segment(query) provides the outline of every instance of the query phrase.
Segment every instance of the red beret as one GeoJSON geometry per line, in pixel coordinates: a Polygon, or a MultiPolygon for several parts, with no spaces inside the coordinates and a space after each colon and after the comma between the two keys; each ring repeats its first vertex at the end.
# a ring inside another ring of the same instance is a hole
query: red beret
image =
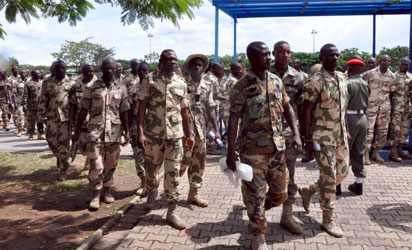
{"type": "Polygon", "coordinates": [[[362,60],[356,59],[352,59],[350,60],[345,64],[350,65],[358,65],[365,66],[365,64],[362,60]]]}

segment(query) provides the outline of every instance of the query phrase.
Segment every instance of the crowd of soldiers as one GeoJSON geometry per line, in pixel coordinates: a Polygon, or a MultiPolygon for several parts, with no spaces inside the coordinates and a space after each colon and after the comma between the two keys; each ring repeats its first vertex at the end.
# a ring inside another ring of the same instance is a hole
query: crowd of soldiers
{"type": "Polygon", "coordinates": [[[186,59],[183,68],[178,67],[177,53],[169,49],[161,53],[158,68],[150,72],[148,64],[132,59],[131,68],[124,76],[122,65],[110,58],[105,59],[101,66],[102,75],[97,78],[91,65],[83,63],[80,76],[73,80],[66,75],[67,65],[59,59],[51,65],[51,75],[45,76],[40,70],[32,70],[30,80],[26,71],[12,66],[12,75],[8,79],[4,70],[0,72],[0,98],[3,128],[9,132],[9,120],[12,114],[18,137],[27,126],[27,133],[32,141],[36,124],[39,140],[43,139],[44,127],[48,144],[57,161],[57,167],[60,171],[59,180],[66,180],[70,156],[74,158],[77,150],[88,157],[85,164],[92,194],[89,206],[91,210],[99,209],[101,200],[107,203],[115,202],[110,190],[121,147],[131,142],[137,175],[142,181],[135,194],[146,197],[145,209],[152,210],[158,197],[159,181],[157,177],[160,167],[164,165],[164,190],[168,205],[166,220],[173,228],[182,229],[186,227],[184,220],[177,215],[176,210],[179,197],[179,180],[187,170],[190,187],[187,202],[200,207],[208,207],[208,201],[200,196],[205,168],[208,135],[212,134],[215,141],[223,139],[218,127],[218,117],[222,117],[227,139],[227,166],[235,172],[238,159],[253,168],[253,181],[242,181],[242,195],[249,219],[249,231],[253,236],[252,249],[267,249],[264,236],[267,229],[265,210],[282,205],[280,226],[295,234],[302,234],[303,227],[294,220],[292,213],[297,193],[301,195],[303,208],[309,213],[312,196],[318,192],[323,215],[322,226],[331,236],[344,237],[333,212],[336,196],[341,194],[340,184],[348,174],[350,164],[356,179],[348,188],[351,192],[362,196],[366,171],[363,164],[371,164],[369,155],[373,150],[372,159],[380,163],[384,162],[379,153],[386,141],[390,124],[390,159],[397,162],[412,158],[402,150],[408,135],[410,122],[410,85],[412,76],[408,71],[411,62],[407,57],[400,60],[399,70],[394,74],[389,68],[391,57],[382,54],[377,67],[375,57],[367,60],[368,68],[364,73],[365,62],[358,55],[345,63],[345,72],[336,71],[340,52],[334,44],[327,44],[322,47],[319,58],[320,63],[313,66],[308,74],[301,71],[302,63],[296,58],[289,66],[291,47],[286,41],[278,41],[271,52],[266,44],[257,41],[248,45],[247,54],[251,67],[246,73],[244,63],[236,62],[230,63],[230,75],[224,78],[224,66],[217,62],[211,63],[204,54],[192,54],[186,59]],[[311,186],[299,188],[295,181],[296,159],[304,146],[307,159],[315,158],[320,171],[319,177],[311,186]],[[271,54],[276,58],[271,65],[271,54]]]}

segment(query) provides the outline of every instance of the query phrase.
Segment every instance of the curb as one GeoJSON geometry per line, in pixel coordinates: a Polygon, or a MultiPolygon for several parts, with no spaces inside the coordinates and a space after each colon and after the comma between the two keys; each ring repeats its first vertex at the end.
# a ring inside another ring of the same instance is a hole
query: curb
{"type": "MultiPolygon", "coordinates": [[[[130,201],[121,209],[114,215],[102,226],[97,230],[80,245],[76,250],[86,250],[90,249],[93,245],[105,235],[107,231],[121,219],[132,206],[140,202],[140,198],[141,197],[137,196],[130,201]]],[[[162,171],[158,176],[159,179],[163,177],[164,173],[164,171],[162,171]]]]}

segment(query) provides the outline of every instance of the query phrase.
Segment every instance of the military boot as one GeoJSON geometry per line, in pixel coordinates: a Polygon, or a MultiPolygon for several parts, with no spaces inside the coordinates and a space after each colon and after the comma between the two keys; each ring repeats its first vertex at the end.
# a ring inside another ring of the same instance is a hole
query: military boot
{"type": "Polygon", "coordinates": [[[340,184],[336,186],[336,190],[335,194],[338,195],[342,195],[341,186],[340,184]]]}
{"type": "Polygon", "coordinates": [[[101,198],[104,202],[108,204],[113,203],[115,199],[114,198],[111,193],[111,188],[109,187],[103,187],[102,193],[102,197],[101,198]]]}
{"type": "Polygon", "coordinates": [[[158,190],[156,189],[148,191],[148,195],[147,200],[145,206],[146,209],[149,210],[153,209],[158,194],[158,190]]]}
{"type": "Polygon", "coordinates": [[[93,190],[92,197],[92,198],[89,204],[89,209],[92,210],[98,210],[100,207],[100,196],[101,190],[93,190]]]}
{"type": "Polygon", "coordinates": [[[16,132],[18,133],[15,133],[17,137],[21,137],[22,135],[21,134],[21,130],[17,129],[16,132]]]}
{"type": "Polygon", "coordinates": [[[46,139],[43,134],[39,133],[37,139],[38,140],[46,140],[46,139]]]}
{"type": "Polygon", "coordinates": [[[208,206],[208,202],[204,199],[198,194],[198,188],[194,187],[191,186],[190,189],[188,196],[188,202],[197,206],[202,207],[206,207],[208,206]]]}
{"type": "Polygon", "coordinates": [[[369,156],[369,149],[367,148],[365,149],[364,158],[364,164],[367,165],[371,165],[371,162],[369,156]]]}
{"type": "Polygon", "coordinates": [[[295,234],[302,234],[303,230],[302,226],[295,221],[292,214],[293,206],[292,204],[287,203],[283,203],[283,208],[281,217],[280,222],[280,226],[285,229],[295,234]]]}
{"type": "Polygon", "coordinates": [[[10,131],[10,127],[8,122],[6,122],[3,124],[3,128],[7,131],[10,131]]]}
{"type": "Polygon", "coordinates": [[[373,150],[372,160],[374,160],[379,163],[384,163],[384,159],[382,158],[381,157],[379,153],[379,148],[378,150],[377,148],[373,150]]]}
{"type": "Polygon", "coordinates": [[[410,160],[412,159],[408,154],[404,153],[402,149],[403,147],[402,143],[401,146],[400,144],[397,148],[397,150],[399,157],[405,160],[410,160]]]}
{"type": "Polygon", "coordinates": [[[33,134],[29,134],[29,138],[28,139],[29,141],[33,141],[33,134]]]}
{"type": "Polygon", "coordinates": [[[141,183],[140,187],[136,190],[136,195],[143,197],[147,196],[147,186],[146,179],[144,175],[139,175],[140,179],[141,179],[141,183]]]}
{"type": "Polygon", "coordinates": [[[338,238],[342,238],[343,236],[343,232],[341,228],[337,225],[333,211],[329,210],[323,210],[323,215],[322,228],[328,233],[333,236],[338,238]]]}
{"type": "Polygon", "coordinates": [[[309,187],[305,187],[301,188],[298,189],[299,194],[302,196],[302,205],[307,213],[311,212],[310,211],[309,207],[312,199],[312,197],[316,192],[315,186],[311,185],[309,187]]]}
{"type": "Polygon", "coordinates": [[[63,181],[67,179],[68,177],[66,172],[60,171],[58,178],[59,181],[63,181]]]}
{"type": "Polygon", "coordinates": [[[265,238],[265,234],[264,233],[257,235],[253,235],[252,241],[251,244],[251,249],[254,250],[268,250],[268,249],[265,238]]]}
{"type": "Polygon", "coordinates": [[[83,171],[84,170],[89,170],[90,168],[90,163],[88,158],[86,158],[84,165],[83,171]]]}
{"type": "Polygon", "coordinates": [[[3,122],[4,121],[0,120],[0,127],[3,126],[3,122]]]}
{"type": "Polygon", "coordinates": [[[392,147],[390,152],[389,159],[395,162],[402,162],[402,158],[399,157],[398,152],[396,147],[392,147]]]}
{"type": "Polygon", "coordinates": [[[168,203],[168,209],[166,218],[166,222],[170,224],[173,227],[177,229],[181,230],[186,228],[186,225],[184,221],[176,214],[176,210],[177,204],[176,202],[170,202],[172,203],[168,203]]]}
{"type": "Polygon", "coordinates": [[[348,188],[351,192],[356,194],[358,195],[362,195],[363,193],[363,183],[358,183],[354,182],[354,183],[349,185],[348,188]]]}
{"type": "Polygon", "coordinates": [[[179,174],[179,175],[181,178],[184,174],[186,170],[189,166],[188,164],[184,164],[182,163],[180,167],[179,174]]]}

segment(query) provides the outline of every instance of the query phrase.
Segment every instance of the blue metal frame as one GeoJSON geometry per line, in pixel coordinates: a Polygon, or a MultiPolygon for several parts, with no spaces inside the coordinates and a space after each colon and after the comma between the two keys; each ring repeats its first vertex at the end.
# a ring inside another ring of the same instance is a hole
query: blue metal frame
{"type": "Polygon", "coordinates": [[[337,16],[360,15],[373,15],[373,54],[375,57],[376,43],[376,15],[391,15],[408,14],[411,16],[410,25],[410,33],[409,54],[412,61],[412,4],[411,0],[321,0],[210,0],[216,9],[215,20],[215,61],[218,61],[218,11],[221,10],[234,19],[234,60],[236,60],[236,24],[238,18],[276,17],[320,16],[337,16]]]}

